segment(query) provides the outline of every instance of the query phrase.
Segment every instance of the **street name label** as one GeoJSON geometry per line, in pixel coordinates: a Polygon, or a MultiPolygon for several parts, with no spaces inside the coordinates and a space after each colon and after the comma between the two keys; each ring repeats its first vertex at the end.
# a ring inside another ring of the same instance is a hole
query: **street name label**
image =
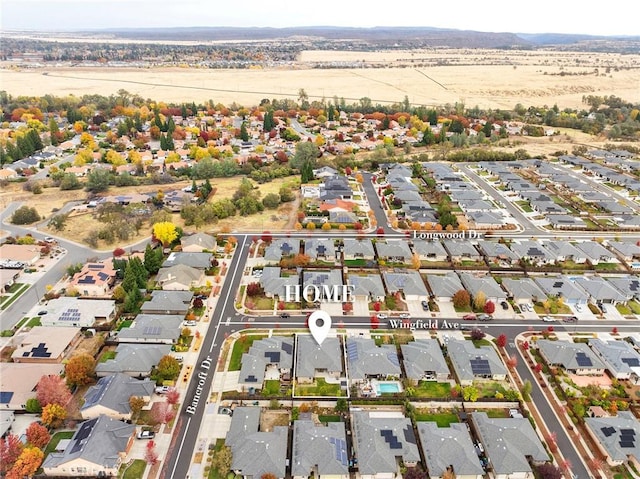
{"type": "Polygon", "coordinates": [[[208,355],[207,358],[202,361],[200,365],[200,371],[197,376],[198,381],[197,385],[196,390],[191,400],[191,403],[186,407],[185,412],[191,415],[195,414],[202,394],[204,390],[204,387],[208,373],[213,361],[208,355]]]}
{"type": "Polygon", "coordinates": [[[388,325],[390,329],[407,329],[411,330],[432,329],[449,329],[460,330],[460,323],[443,320],[441,321],[437,319],[433,320],[432,319],[426,320],[416,319],[418,320],[402,319],[388,319],[388,325]]]}

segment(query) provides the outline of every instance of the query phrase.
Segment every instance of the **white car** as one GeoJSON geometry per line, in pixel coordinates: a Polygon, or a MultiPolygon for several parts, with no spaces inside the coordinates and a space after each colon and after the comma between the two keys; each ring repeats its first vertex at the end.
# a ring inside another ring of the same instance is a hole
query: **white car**
{"type": "Polygon", "coordinates": [[[187,327],[193,327],[197,326],[197,321],[193,320],[188,320],[183,322],[183,325],[187,327]]]}
{"type": "Polygon", "coordinates": [[[159,386],[155,388],[155,393],[158,394],[165,394],[169,392],[170,388],[167,386],[159,386]]]}
{"type": "Polygon", "coordinates": [[[556,319],[550,316],[544,316],[542,319],[542,321],[547,322],[555,322],[556,320],[556,319]]]}
{"type": "Polygon", "coordinates": [[[405,319],[409,319],[411,317],[409,313],[401,313],[399,316],[400,318],[405,319]]]}
{"type": "Polygon", "coordinates": [[[382,313],[378,313],[377,316],[378,319],[387,319],[388,316],[387,315],[382,313]]]}

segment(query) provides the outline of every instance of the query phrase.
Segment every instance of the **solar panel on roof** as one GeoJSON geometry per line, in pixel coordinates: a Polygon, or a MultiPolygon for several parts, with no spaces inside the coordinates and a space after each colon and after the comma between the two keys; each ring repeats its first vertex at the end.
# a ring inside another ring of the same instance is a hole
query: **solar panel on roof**
{"type": "Polygon", "coordinates": [[[39,358],[46,358],[51,357],[51,352],[48,352],[48,348],[47,348],[45,343],[38,343],[40,344],[36,347],[32,348],[30,352],[26,354],[32,356],[30,357],[39,358]]]}
{"type": "Polygon", "coordinates": [[[10,391],[1,391],[0,394],[0,403],[3,404],[9,404],[11,400],[14,393],[10,391]]]}
{"type": "Polygon", "coordinates": [[[397,353],[393,352],[387,354],[387,358],[392,364],[396,366],[400,366],[399,359],[397,353]]]}
{"type": "Polygon", "coordinates": [[[608,426],[604,426],[606,427],[601,427],[601,430],[605,437],[608,437],[615,433],[616,429],[614,427],[608,426]]]}
{"type": "Polygon", "coordinates": [[[630,358],[621,358],[621,361],[628,365],[630,367],[636,367],[640,366],[640,359],[636,357],[632,357],[630,358]]]}
{"type": "Polygon", "coordinates": [[[352,341],[348,341],[347,344],[347,352],[348,360],[351,361],[357,361],[358,357],[358,352],[356,343],[352,341]]]}
{"type": "Polygon", "coordinates": [[[282,345],[282,350],[286,352],[288,354],[292,354],[292,345],[288,343],[283,342],[282,345]]]}
{"type": "Polygon", "coordinates": [[[269,359],[269,362],[273,364],[281,362],[280,361],[280,352],[278,351],[264,351],[264,356],[269,359]]]}
{"type": "Polygon", "coordinates": [[[416,440],[414,432],[412,427],[408,425],[407,425],[403,430],[405,440],[409,443],[414,444],[416,444],[416,440]]]}
{"type": "Polygon", "coordinates": [[[88,269],[93,270],[99,270],[104,269],[104,265],[98,264],[89,264],[88,267],[88,269]]]}
{"type": "Polygon", "coordinates": [[[593,364],[590,358],[583,352],[577,352],[576,355],[576,361],[579,367],[588,367],[593,366],[593,364]]]}
{"type": "Polygon", "coordinates": [[[491,369],[488,360],[480,358],[470,359],[470,364],[472,371],[473,375],[487,375],[491,374],[491,369]]]}
{"type": "Polygon", "coordinates": [[[633,441],[622,441],[622,439],[619,443],[620,446],[624,448],[632,448],[635,446],[635,442],[633,441]]]}
{"type": "Polygon", "coordinates": [[[143,328],[143,334],[146,335],[159,335],[162,329],[161,327],[157,326],[148,326],[143,328]]]}
{"type": "Polygon", "coordinates": [[[78,284],[93,284],[96,282],[94,278],[90,276],[85,276],[78,281],[78,284]]]}
{"type": "Polygon", "coordinates": [[[253,375],[249,375],[245,380],[245,382],[256,383],[257,383],[257,378],[253,375]]]}
{"type": "Polygon", "coordinates": [[[97,273],[97,274],[100,279],[104,281],[108,279],[109,277],[108,273],[101,272],[97,273]]]}
{"type": "Polygon", "coordinates": [[[564,283],[562,282],[555,282],[553,285],[554,288],[560,288],[562,287],[564,283]]]}

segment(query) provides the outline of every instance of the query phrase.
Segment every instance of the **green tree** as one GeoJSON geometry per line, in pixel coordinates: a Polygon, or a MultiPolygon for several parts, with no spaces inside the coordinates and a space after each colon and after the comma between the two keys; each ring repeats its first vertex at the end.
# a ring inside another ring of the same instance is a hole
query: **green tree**
{"type": "Polygon", "coordinates": [[[41,219],[37,211],[34,207],[22,206],[13,212],[10,221],[13,224],[20,225],[31,224],[40,220],[41,219]]]}
{"type": "Polygon", "coordinates": [[[214,452],[212,457],[211,464],[212,469],[216,470],[218,474],[218,477],[225,477],[229,474],[232,462],[232,454],[230,446],[224,446],[219,450],[214,452]]]}
{"type": "Polygon", "coordinates": [[[65,229],[66,222],[69,216],[69,212],[65,214],[61,214],[55,215],[49,220],[48,225],[50,227],[57,231],[61,231],[65,229]]]}
{"type": "Polygon", "coordinates": [[[243,122],[240,129],[240,136],[241,140],[245,142],[249,141],[249,134],[247,130],[246,123],[247,122],[243,122]]]}
{"type": "Polygon", "coordinates": [[[34,414],[38,414],[42,412],[42,408],[37,398],[31,398],[27,400],[25,410],[29,413],[34,414]]]}
{"type": "Polygon", "coordinates": [[[307,160],[302,164],[301,169],[301,181],[302,183],[306,183],[312,180],[313,180],[314,176],[313,171],[313,167],[311,161],[307,160]]]}
{"type": "Polygon", "coordinates": [[[160,268],[162,264],[163,258],[163,254],[161,249],[157,248],[152,248],[150,244],[147,244],[144,255],[144,266],[148,273],[152,275],[156,274],[160,268]]]}
{"type": "Polygon", "coordinates": [[[479,396],[479,392],[477,388],[473,386],[465,386],[462,391],[463,400],[471,402],[475,402],[477,401],[479,396]]]}
{"type": "Polygon", "coordinates": [[[282,186],[279,191],[280,201],[283,203],[289,202],[294,200],[295,196],[293,192],[293,188],[288,187],[286,186],[282,186]]]}
{"type": "Polygon", "coordinates": [[[106,191],[108,189],[113,177],[112,173],[108,170],[103,168],[94,168],[87,176],[87,182],[85,188],[88,191],[92,193],[97,193],[106,191]]]}
{"type": "Polygon", "coordinates": [[[290,167],[296,169],[300,170],[306,161],[310,162],[312,169],[315,168],[319,154],[319,149],[313,142],[297,142],[295,154],[290,158],[289,163],[290,167]]]}
{"type": "Polygon", "coordinates": [[[73,190],[82,188],[82,185],[74,173],[65,173],[60,180],[59,188],[64,191],[67,190],[73,190]]]}
{"type": "Polygon", "coordinates": [[[335,411],[339,413],[346,413],[348,410],[348,403],[346,399],[344,398],[338,398],[336,402],[335,411]]]}
{"type": "Polygon", "coordinates": [[[274,193],[269,193],[263,198],[262,202],[265,208],[272,209],[273,209],[277,208],[280,203],[280,197],[278,194],[274,193]]]}
{"type": "Polygon", "coordinates": [[[170,355],[165,355],[160,359],[156,368],[156,377],[158,381],[171,380],[175,380],[178,376],[180,372],[181,368],[181,364],[177,360],[177,359],[170,355]]]}

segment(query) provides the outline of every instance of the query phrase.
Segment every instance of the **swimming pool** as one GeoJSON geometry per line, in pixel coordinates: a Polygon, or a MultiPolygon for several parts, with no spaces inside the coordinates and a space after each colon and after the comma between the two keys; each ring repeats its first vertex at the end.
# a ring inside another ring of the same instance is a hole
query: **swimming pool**
{"type": "Polygon", "coordinates": [[[398,393],[402,391],[402,387],[400,383],[396,381],[386,381],[384,382],[375,382],[374,385],[377,395],[380,395],[384,393],[398,393]]]}

